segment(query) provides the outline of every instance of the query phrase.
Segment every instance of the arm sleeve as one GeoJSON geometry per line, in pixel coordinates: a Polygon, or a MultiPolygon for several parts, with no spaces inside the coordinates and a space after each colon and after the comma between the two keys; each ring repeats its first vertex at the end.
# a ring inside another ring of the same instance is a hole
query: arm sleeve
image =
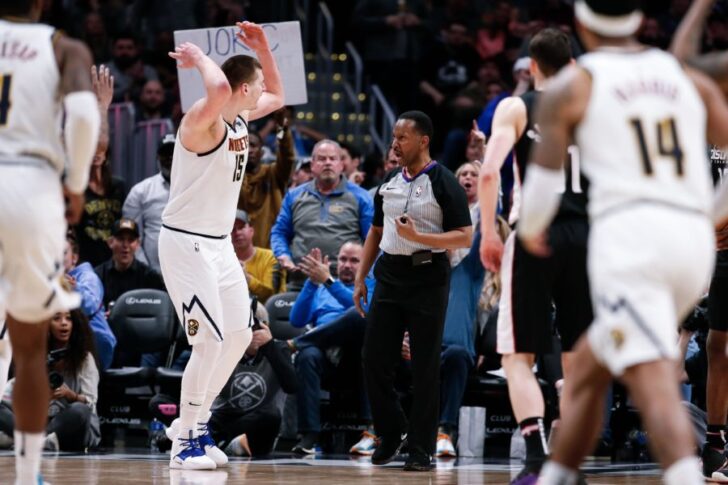
{"type": "Polygon", "coordinates": [[[377,188],[373,200],[373,218],[371,224],[377,227],[383,227],[384,220],[383,207],[383,198],[381,194],[380,194],[381,186],[377,188]]]}
{"type": "Polygon", "coordinates": [[[82,296],[82,310],[87,317],[90,317],[100,309],[103,303],[104,290],[103,285],[97,274],[92,271],[80,271],[76,283],[76,291],[82,296]]]}
{"type": "Polygon", "coordinates": [[[293,236],[292,215],[293,192],[289,192],[284,198],[281,209],[271,230],[270,238],[271,242],[271,248],[277,258],[285,255],[291,257],[291,253],[289,243],[293,236]]]}
{"type": "Polygon", "coordinates": [[[313,310],[317,296],[318,287],[309,280],[306,281],[301,292],[298,296],[291,310],[289,321],[293,327],[300,328],[312,322],[313,310]]]}
{"type": "Polygon", "coordinates": [[[352,308],[354,304],[353,299],[353,289],[350,289],[343,284],[340,280],[336,280],[330,287],[324,287],[337,301],[340,304],[346,309],[352,308]]]}
{"type": "Polygon", "coordinates": [[[366,240],[366,238],[373,220],[374,214],[374,204],[372,199],[369,195],[369,193],[362,189],[357,189],[357,196],[359,204],[359,213],[360,235],[362,241],[366,240]]]}
{"type": "Polygon", "coordinates": [[[431,179],[434,193],[436,200],[442,211],[443,231],[447,232],[455,229],[472,225],[467,199],[464,189],[460,186],[452,173],[447,169],[438,165],[438,170],[433,174],[431,179]]]}
{"type": "Polygon", "coordinates": [[[288,394],[296,393],[298,386],[296,371],[291,362],[290,352],[284,342],[272,340],[260,348],[260,351],[269,362],[284,392],[288,394]]]}

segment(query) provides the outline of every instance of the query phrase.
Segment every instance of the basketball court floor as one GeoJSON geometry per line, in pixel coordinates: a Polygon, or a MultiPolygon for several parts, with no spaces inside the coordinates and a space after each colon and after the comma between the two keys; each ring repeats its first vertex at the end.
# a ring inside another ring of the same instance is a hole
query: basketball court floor
{"type": "MultiPolygon", "coordinates": [[[[438,460],[435,470],[426,473],[402,472],[403,461],[396,461],[384,467],[373,467],[368,457],[356,459],[340,456],[324,455],[313,458],[299,458],[288,455],[276,455],[272,458],[256,460],[236,458],[226,467],[213,471],[182,471],[169,469],[167,455],[141,450],[135,453],[93,454],[45,454],[42,469],[45,481],[53,485],[168,484],[172,485],[273,484],[299,485],[308,484],[396,485],[403,484],[463,485],[508,484],[512,474],[518,473],[519,463],[478,459],[438,460]]],[[[607,462],[588,462],[584,468],[590,485],[656,485],[662,483],[657,465],[651,464],[611,464],[607,462]]],[[[0,453],[0,484],[12,483],[14,468],[12,452],[0,453]]]]}

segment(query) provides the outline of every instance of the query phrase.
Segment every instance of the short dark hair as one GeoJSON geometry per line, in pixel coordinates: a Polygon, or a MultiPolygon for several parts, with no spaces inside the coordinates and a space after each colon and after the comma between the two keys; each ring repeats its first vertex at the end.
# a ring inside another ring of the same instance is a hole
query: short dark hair
{"type": "Polygon", "coordinates": [[[362,154],[360,150],[355,146],[352,144],[345,142],[340,142],[340,147],[348,152],[352,159],[359,158],[361,158],[362,154]]]}
{"type": "Polygon", "coordinates": [[[80,248],[75,234],[73,230],[69,228],[66,235],[66,239],[70,247],[73,254],[77,256],[79,255],[80,248]]]}
{"type": "Polygon", "coordinates": [[[627,15],[641,8],[641,4],[640,0],[585,0],[590,9],[599,14],[615,17],[627,15]]]}
{"type": "Polygon", "coordinates": [[[397,120],[409,120],[413,122],[418,133],[424,136],[428,136],[431,140],[434,134],[434,130],[432,121],[428,115],[421,111],[414,110],[401,113],[397,120]]]}
{"type": "Polygon", "coordinates": [[[2,5],[0,8],[0,14],[5,15],[17,15],[21,16],[26,15],[30,13],[31,9],[35,4],[38,0],[3,0],[2,5]]]}
{"type": "Polygon", "coordinates": [[[138,43],[138,39],[136,35],[130,30],[122,30],[113,36],[113,45],[119,40],[132,40],[136,46],[138,43]]]}
{"type": "Polygon", "coordinates": [[[263,140],[261,136],[258,131],[252,130],[251,129],[248,133],[249,139],[250,137],[254,137],[262,144],[263,144],[263,140]]]}
{"type": "Polygon", "coordinates": [[[529,44],[529,55],[537,64],[542,73],[547,77],[554,75],[562,68],[570,62],[571,58],[571,46],[569,38],[563,31],[553,28],[545,28],[537,33],[531,40],[529,44]]]}
{"type": "Polygon", "coordinates": [[[222,65],[221,68],[227,79],[233,91],[243,84],[253,82],[257,68],[262,70],[262,66],[256,58],[245,55],[237,55],[227,59],[222,65]]]}

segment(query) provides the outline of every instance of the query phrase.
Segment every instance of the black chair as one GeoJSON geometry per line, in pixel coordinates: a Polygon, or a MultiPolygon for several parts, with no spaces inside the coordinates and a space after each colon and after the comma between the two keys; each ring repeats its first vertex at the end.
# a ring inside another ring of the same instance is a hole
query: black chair
{"type": "Polygon", "coordinates": [[[267,301],[265,306],[269,316],[269,328],[274,339],[281,340],[286,340],[291,339],[305,332],[305,328],[299,328],[293,327],[290,323],[290,312],[300,292],[286,292],[270,297],[267,301]]]}
{"type": "Polygon", "coordinates": [[[177,401],[179,401],[183,371],[171,368],[172,363],[174,358],[174,354],[177,346],[185,346],[187,343],[187,337],[183,326],[176,320],[174,332],[174,341],[172,345],[169,357],[164,367],[157,367],[156,372],[156,383],[158,384],[160,393],[171,397],[177,401]]]}
{"type": "MultiPolygon", "coordinates": [[[[144,353],[169,352],[176,329],[173,304],[166,292],[152,289],[140,289],[126,292],[117,299],[109,317],[109,324],[117,340],[117,352],[135,355],[144,353]]],[[[100,381],[98,414],[104,423],[129,425],[138,424],[149,415],[146,402],[152,396],[155,379],[155,369],[138,366],[111,368],[103,373],[100,381]]]]}

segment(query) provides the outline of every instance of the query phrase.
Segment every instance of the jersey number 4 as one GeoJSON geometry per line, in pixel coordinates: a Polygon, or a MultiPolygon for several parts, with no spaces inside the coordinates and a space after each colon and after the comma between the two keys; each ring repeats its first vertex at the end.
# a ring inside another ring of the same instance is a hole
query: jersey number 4
{"type": "Polygon", "coordinates": [[[0,127],[5,126],[8,122],[8,116],[12,104],[10,100],[10,93],[12,78],[12,74],[0,75],[0,127]]]}
{"type": "MultiPolygon", "coordinates": [[[[656,124],[657,140],[658,157],[672,158],[675,162],[676,166],[676,172],[679,177],[683,176],[683,152],[680,146],[675,119],[673,118],[666,118],[656,124]]],[[[635,132],[640,148],[640,152],[643,164],[644,171],[646,175],[653,175],[652,152],[648,144],[641,119],[634,118],[630,120],[631,125],[635,132]]]]}

